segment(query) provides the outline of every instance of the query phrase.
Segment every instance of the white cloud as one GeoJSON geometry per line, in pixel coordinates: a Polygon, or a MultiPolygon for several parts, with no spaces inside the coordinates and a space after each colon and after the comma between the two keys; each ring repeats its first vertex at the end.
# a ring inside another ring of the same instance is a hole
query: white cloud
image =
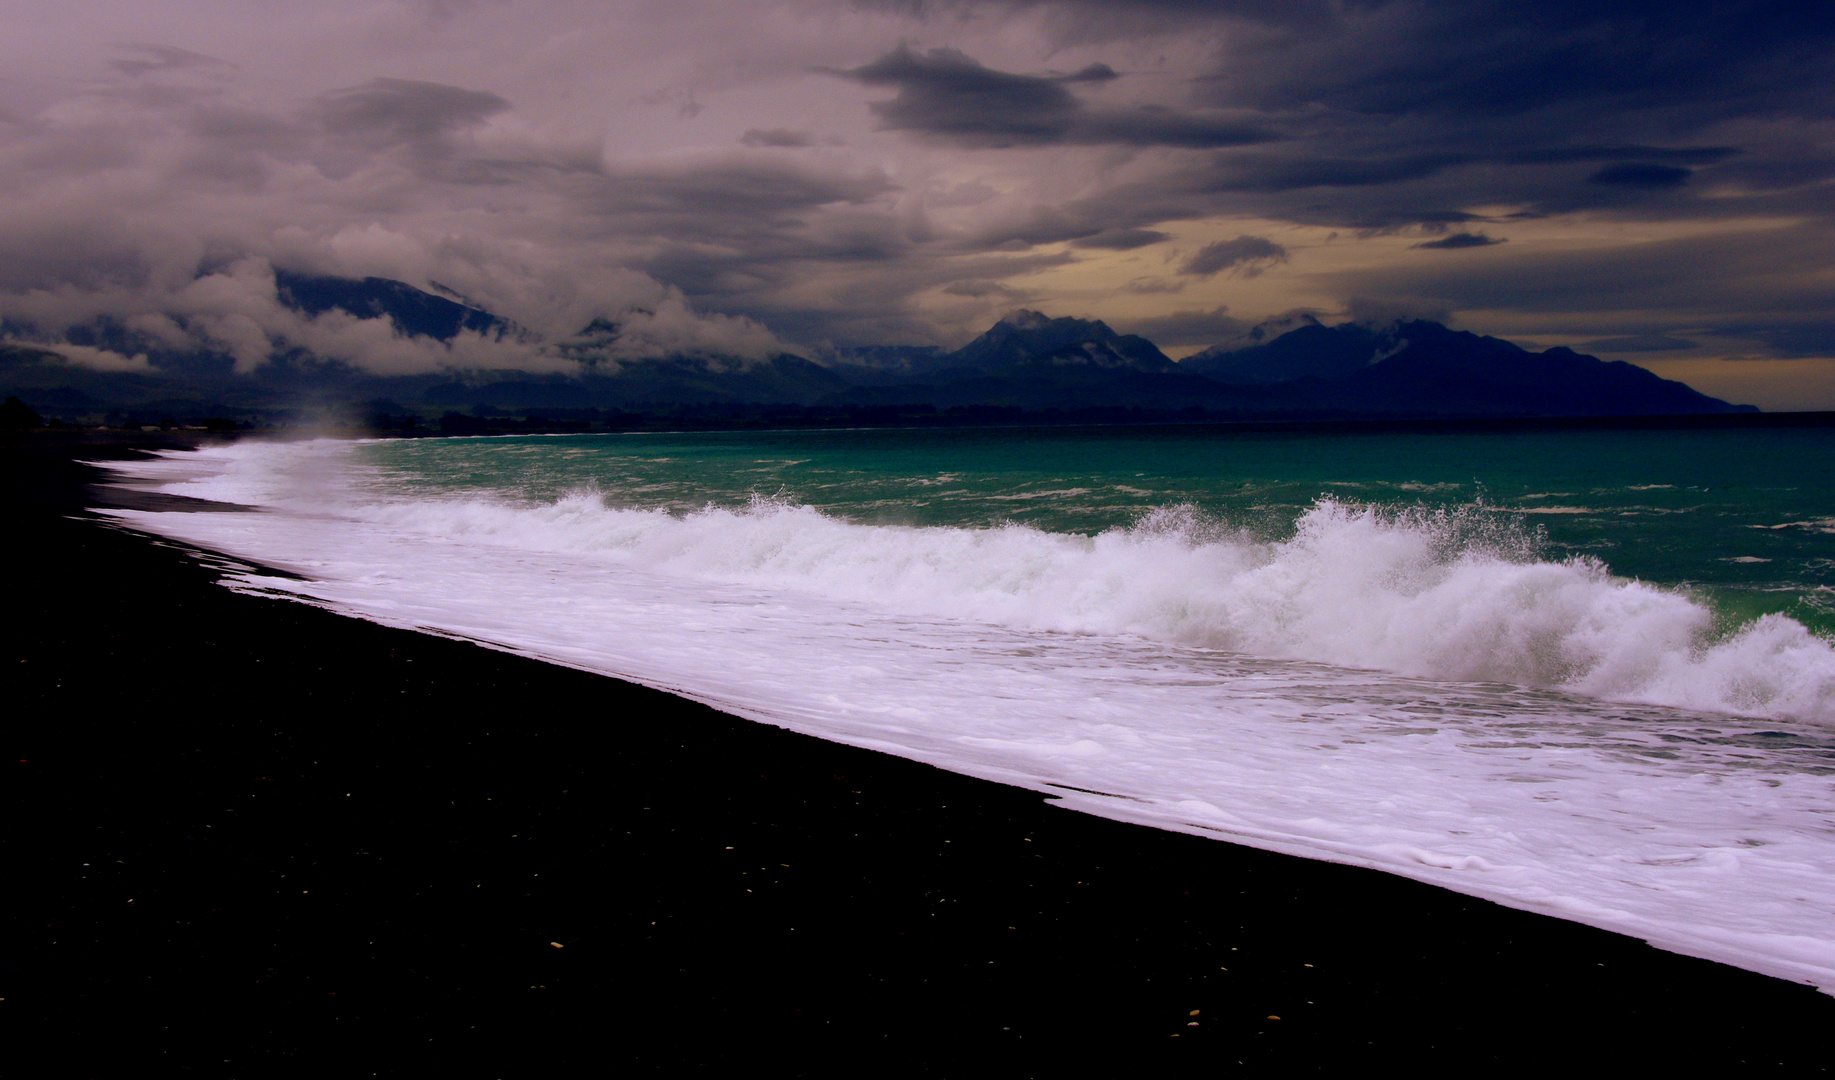
{"type": "Polygon", "coordinates": [[[146,354],[142,353],[127,355],[109,350],[77,345],[59,344],[54,351],[70,362],[82,367],[109,372],[150,372],[152,368],[146,354]]]}

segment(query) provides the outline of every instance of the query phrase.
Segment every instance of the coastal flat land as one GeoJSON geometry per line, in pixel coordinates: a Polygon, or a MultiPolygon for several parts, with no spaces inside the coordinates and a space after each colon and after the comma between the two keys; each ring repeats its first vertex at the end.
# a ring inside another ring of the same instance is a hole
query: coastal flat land
{"type": "Polygon", "coordinates": [[[665,694],[440,638],[379,627],[292,602],[231,594],[188,552],[107,526],[82,510],[124,496],[87,488],[99,475],[76,459],[119,456],[163,437],[37,434],[4,437],[9,805],[4,824],[6,949],[0,996],[15,1056],[58,1061],[57,1074],[564,1076],[603,1070],[941,1076],[1118,1075],[1161,1069],[1332,1071],[1383,1060],[1445,1068],[1561,1068],[1580,1062],[1822,1072],[1835,1001],[1809,989],[1392,877],[1069,813],[1034,794],[728,717],[665,694]]]}

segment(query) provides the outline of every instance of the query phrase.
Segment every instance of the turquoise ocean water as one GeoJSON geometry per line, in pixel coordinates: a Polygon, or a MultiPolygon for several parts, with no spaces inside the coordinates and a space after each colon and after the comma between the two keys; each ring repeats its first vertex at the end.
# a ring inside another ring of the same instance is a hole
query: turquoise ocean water
{"type": "Polygon", "coordinates": [[[362,455],[402,491],[445,496],[483,490],[538,504],[589,489],[610,505],[687,513],[712,505],[740,509],[756,498],[790,501],[860,524],[989,527],[1012,522],[1051,532],[1092,534],[1131,527],[1167,507],[1191,507],[1215,524],[1274,541],[1293,536],[1295,522],[1321,499],[1406,511],[1465,514],[1474,531],[1488,528],[1520,558],[1596,557],[1617,574],[1699,594],[1729,624],[1780,611],[1823,634],[1835,632],[1835,429],[1461,433],[1232,433],[1228,428],[1122,428],[757,432],[390,441],[367,444],[362,455]]]}

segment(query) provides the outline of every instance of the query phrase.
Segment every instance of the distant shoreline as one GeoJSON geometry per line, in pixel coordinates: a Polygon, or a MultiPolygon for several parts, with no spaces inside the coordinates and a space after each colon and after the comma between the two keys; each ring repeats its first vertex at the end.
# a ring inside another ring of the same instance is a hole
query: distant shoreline
{"type": "Polygon", "coordinates": [[[432,437],[456,435],[562,434],[603,434],[678,431],[749,431],[838,429],[1143,428],[1213,429],[1219,434],[1300,433],[1468,433],[1597,430],[1701,430],[1835,427],[1835,411],[1595,416],[1472,416],[1330,417],[1304,416],[1289,418],[1163,415],[1123,409],[1064,412],[980,409],[882,417],[838,410],[786,407],[751,416],[720,417],[711,406],[704,414],[630,414],[592,420],[447,415],[438,427],[371,430],[372,437],[432,437]]]}
{"type": "MultiPolygon", "coordinates": [[[[621,413],[589,419],[537,415],[530,417],[478,417],[451,412],[437,424],[341,424],[321,428],[342,437],[411,438],[490,435],[622,434],[736,431],[1058,429],[1210,429],[1220,435],[1251,434],[1509,433],[1542,431],[1761,430],[1835,427],[1835,411],[1597,416],[1470,416],[1239,418],[1139,415],[1140,409],[1060,413],[1013,410],[951,410],[934,414],[882,416],[812,407],[781,406],[739,409],[748,415],[720,415],[735,411],[723,406],[666,413],[621,413]]],[[[91,438],[110,443],[147,439],[210,439],[270,435],[316,429],[288,424],[209,427],[199,424],[143,425],[117,428],[68,426],[35,428],[39,437],[91,438]]]]}

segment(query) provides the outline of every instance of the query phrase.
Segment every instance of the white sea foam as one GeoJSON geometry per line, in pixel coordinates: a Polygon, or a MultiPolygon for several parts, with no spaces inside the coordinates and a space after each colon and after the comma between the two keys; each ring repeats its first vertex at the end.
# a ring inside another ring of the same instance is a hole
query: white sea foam
{"type": "Polygon", "coordinates": [[[1835,792],[1816,725],[1830,721],[1835,651],[1795,622],[1775,615],[1719,633],[1711,609],[1691,596],[1613,577],[1599,562],[1537,560],[1534,536],[1484,511],[1435,513],[1320,501],[1288,537],[1271,540],[1175,506],[1126,529],[1080,537],[1015,526],[987,529],[863,526],[777,499],[686,514],[608,507],[602,493],[580,492],[548,504],[400,495],[390,478],[356,469],[344,444],[241,445],[130,468],[168,490],[269,508],[248,514],[120,514],[135,526],[301,574],[300,580],[243,574],[236,587],[298,597],[390,625],[430,629],[668,689],[741,715],[1049,792],[1090,813],[1385,869],[1507,903],[1640,935],[1669,947],[1835,988],[1835,850],[1828,819],[1835,792]],[[1765,717],[1778,735],[1677,708],[1765,717]]]}
{"type": "MultiPolygon", "coordinates": [[[[232,469],[167,486],[194,497],[349,514],[422,538],[542,551],[599,553],[641,569],[878,603],[911,613],[1062,632],[1116,634],[1429,678],[1555,687],[1595,697],[1772,718],[1835,722],[1835,647],[1789,618],[1772,615],[1726,633],[1717,631],[1711,607],[1688,595],[1615,577],[1597,560],[1539,561],[1535,536],[1481,510],[1429,512],[1322,500],[1300,518],[1291,537],[1272,543],[1183,507],[1161,508],[1131,528],[1082,537],[1018,526],[990,529],[894,527],[848,523],[786,500],[757,498],[745,510],[711,508],[687,515],[607,507],[600,493],[580,492],[545,506],[476,499],[373,501],[345,464],[347,446],[322,444],[243,444],[216,452],[232,469]]],[[[143,470],[153,477],[208,464],[194,459],[143,470]]]]}
{"type": "Polygon", "coordinates": [[[472,500],[369,505],[362,516],[405,532],[536,550],[599,552],[646,570],[810,592],[895,606],[902,611],[1055,631],[1119,634],[1432,678],[1558,687],[1593,696],[1761,716],[1835,721],[1835,649],[1793,621],[1776,615],[1716,639],[1711,608],[1685,595],[1617,578],[1595,561],[1544,562],[1523,558],[1517,538],[1486,533],[1475,520],[1322,501],[1300,519],[1293,538],[1272,544],[1206,521],[1187,507],[1158,511],[1133,528],[1090,537],[1048,533],[1022,526],[988,529],[884,527],[842,522],[805,507],[760,498],[743,511],[712,508],[680,518],[659,511],[606,509],[600,496],[582,493],[533,509],[472,500]]]}

